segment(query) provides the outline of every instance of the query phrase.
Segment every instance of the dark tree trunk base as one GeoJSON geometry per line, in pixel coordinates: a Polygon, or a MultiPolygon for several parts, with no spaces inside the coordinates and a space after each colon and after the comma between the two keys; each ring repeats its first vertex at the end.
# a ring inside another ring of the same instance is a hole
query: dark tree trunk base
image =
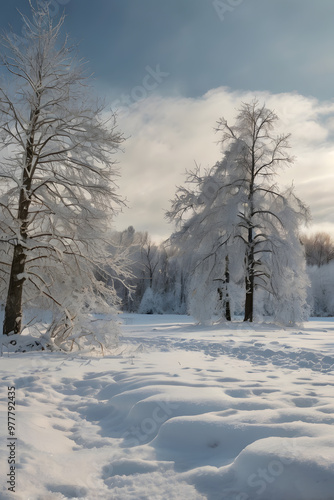
{"type": "Polygon", "coordinates": [[[245,321],[253,322],[253,288],[251,291],[246,293],[245,310],[244,321],[247,322],[245,321]]]}
{"type": "Polygon", "coordinates": [[[226,319],[227,321],[231,321],[231,316],[230,303],[228,300],[226,303],[226,308],[225,313],[226,319]]]}
{"type": "Polygon", "coordinates": [[[21,333],[22,325],[22,302],[23,286],[25,279],[19,275],[24,274],[26,258],[23,247],[20,245],[16,245],[14,250],[9,285],[5,310],[5,314],[3,328],[3,335],[13,335],[21,333]]]}

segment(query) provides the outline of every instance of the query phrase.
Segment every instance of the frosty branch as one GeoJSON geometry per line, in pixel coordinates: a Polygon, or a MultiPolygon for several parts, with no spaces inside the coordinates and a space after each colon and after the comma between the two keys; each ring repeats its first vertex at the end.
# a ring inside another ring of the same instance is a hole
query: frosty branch
{"type": "Polygon", "coordinates": [[[113,277],[127,275],[123,256],[115,256],[112,263],[109,256],[110,224],[124,202],[117,193],[115,180],[119,173],[113,157],[125,139],[117,130],[115,117],[100,104],[92,101],[89,94],[89,82],[85,76],[83,63],[77,60],[74,48],[69,45],[67,38],[61,43],[62,16],[55,24],[50,14],[48,2],[43,2],[32,8],[31,19],[22,16],[26,27],[27,44],[17,46],[10,34],[2,36],[3,64],[11,77],[10,86],[0,85],[0,131],[3,155],[0,165],[1,190],[0,195],[0,224],[3,242],[7,240],[10,244],[2,243],[0,249],[10,267],[10,274],[6,298],[4,333],[8,335],[21,333],[23,326],[23,302],[36,306],[36,292],[58,306],[54,317],[64,317],[65,332],[73,331],[67,320],[78,316],[78,310],[92,302],[111,307],[116,302],[116,294],[99,279],[97,270],[104,270],[108,261],[113,277]],[[75,290],[76,300],[71,299],[75,290]]]}

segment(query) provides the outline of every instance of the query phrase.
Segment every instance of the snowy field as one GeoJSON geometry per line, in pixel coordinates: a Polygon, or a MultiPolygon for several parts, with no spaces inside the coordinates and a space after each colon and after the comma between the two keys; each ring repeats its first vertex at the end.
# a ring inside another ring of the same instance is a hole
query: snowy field
{"type": "Polygon", "coordinates": [[[281,329],[272,325],[251,326],[240,323],[211,327],[195,326],[189,317],[124,314],[124,338],[116,355],[103,357],[74,356],[55,353],[4,354],[0,361],[1,393],[1,440],[0,444],[1,500],[60,500],[64,499],[115,500],[334,500],[334,319],[320,319],[306,323],[303,328],[281,329]],[[7,430],[7,386],[16,388],[15,494],[8,492],[6,482],[10,449],[7,430]]]}

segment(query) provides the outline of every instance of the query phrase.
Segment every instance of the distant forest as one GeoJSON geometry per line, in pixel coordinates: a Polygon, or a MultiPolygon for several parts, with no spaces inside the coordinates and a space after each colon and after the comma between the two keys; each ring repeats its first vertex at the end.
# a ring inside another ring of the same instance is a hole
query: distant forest
{"type": "MultiPolygon", "coordinates": [[[[118,295],[121,300],[121,307],[123,311],[147,314],[186,314],[188,310],[188,289],[192,271],[192,262],[191,255],[186,255],[183,251],[168,240],[159,245],[154,243],[147,232],[138,232],[132,226],[121,232],[115,232],[113,237],[116,247],[124,246],[128,255],[130,271],[132,276],[126,282],[116,281],[115,286],[118,295]]],[[[301,236],[301,242],[304,249],[307,266],[307,272],[310,282],[308,289],[308,302],[311,316],[334,316],[334,241],[328,233],[319,232],[314,234],[301,236]]],[[[257,313],[265,314],[265,304],[261,303],[257,313]]],[[[242,314],[242,310],[235,310],[236,314],[242,314]]],[[[217,290],[217,296],[219,301],[219,294],[217,290]]]]}

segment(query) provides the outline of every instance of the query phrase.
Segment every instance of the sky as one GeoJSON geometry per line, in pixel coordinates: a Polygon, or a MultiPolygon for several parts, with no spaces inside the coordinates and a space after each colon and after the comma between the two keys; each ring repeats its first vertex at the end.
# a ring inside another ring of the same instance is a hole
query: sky
{"type": "MultiPolygon", "coordinates": [[[[94,91],[105,99],[107,104],[117,111],[119,127],[127,138],[123,153],[118,157],[121,176],[119,180],[120,193],[128,199],[128,207],[114,222],[115,229],[121,230],[131,225],[137,230],[148,231],[156,241],[165,238],[175,229],[163,218],[177,187],[185,181],[184,172],[198,163],[204,168],[212,166],[222,155],[214,129],[217,120],[223,116],[233,123],[240,104],[256,97],[279,115],[281,131],[292,133],[291,142],[296,163],[280,175],[279,182],[283,185],[294,183],[296,192],[311,209],[312,220],[308,231],[325,230],[334,235],[334,213],[332,209],[334,181],[334,58],[332,54],[334,45],[334,2],[328,0],[179,0],[51,0],[51,8],[55,17],[64,10],[66,14],[65,29],[78,46],[79,56],[85,59],[93,76],[94,91]]],[[[22,33],[22,23],[16,9],[29,12],[29,0],[12,0],[1,6],[0,29],[8,29],[10,24],[16,33],[22,33]]]]}

